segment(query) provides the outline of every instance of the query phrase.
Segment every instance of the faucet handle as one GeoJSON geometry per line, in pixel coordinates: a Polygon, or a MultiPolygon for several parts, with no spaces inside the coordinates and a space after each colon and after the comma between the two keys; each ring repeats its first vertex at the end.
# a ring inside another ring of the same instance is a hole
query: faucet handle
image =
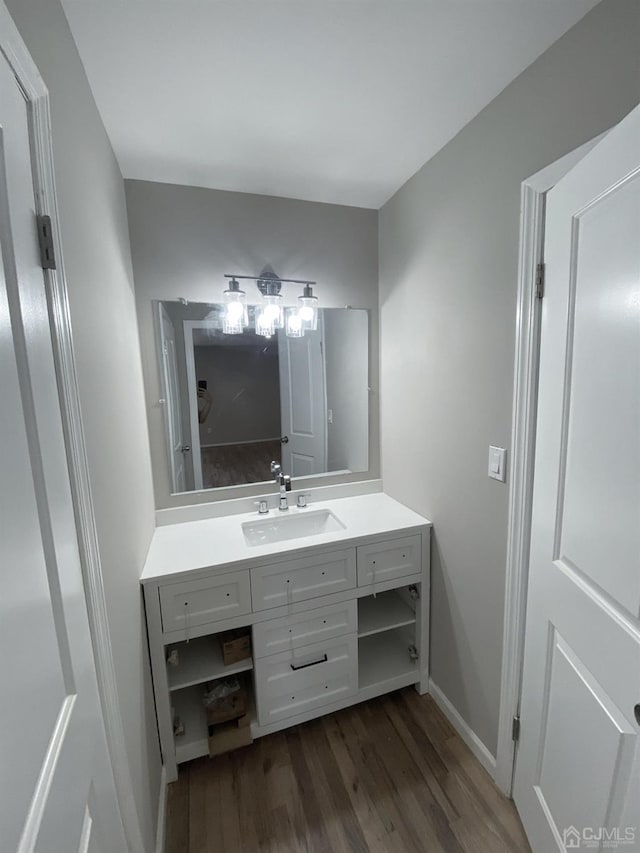
{"type": "Polygon", "coordinates": [[[258,514],[267,514],[269,511],[268,507],[268,503],[266,499],[262,499],[254,502],[254,505],[258,506],[258,514]]]}
{"type": "Polygon", "coordinates": [[[311,495],[307,493],[305,494],[298,494],[297,499],[297,505],[299,508],[303,508],[307,506],[307,500],[311,495]]]}
{"type": "Polygon", "coordinates": [[[280,464],[275,461],[271,461],[270,466],[270,470],[272,475],[276,480],[280,476],[282,469],[280,464]]]}

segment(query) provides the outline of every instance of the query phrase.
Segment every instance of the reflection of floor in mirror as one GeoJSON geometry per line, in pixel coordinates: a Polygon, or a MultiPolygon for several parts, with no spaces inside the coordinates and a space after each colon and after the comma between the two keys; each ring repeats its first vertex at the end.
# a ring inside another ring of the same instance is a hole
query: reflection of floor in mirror
{"type": "Polygon", "coordinates": [[[281,445],[279,440],[209,447],[201,447],[203,485],[204,489],[244,484],[271,480],[270,465],[271,461],[281,462],[281,445]]]}

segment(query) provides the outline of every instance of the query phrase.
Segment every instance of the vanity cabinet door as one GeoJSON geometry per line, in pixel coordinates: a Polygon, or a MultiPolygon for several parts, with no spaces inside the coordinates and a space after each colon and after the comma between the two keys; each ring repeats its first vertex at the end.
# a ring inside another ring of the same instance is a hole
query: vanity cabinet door
{"type": "Polygon", "coordinates": [[[251,612],[251,600],[249,571],[240,571],[235,573],[207,577],[175,584],[164,585],[159,589],[163,631],[168,632],[182,630],[188,633],[190,627],[232,618],[251,612]]]}
{"type": "Polygon", "coordinates": [[[351,600],[267,621],[254,624],[254,657],[266,657],[284,651],[292,651],[308,645],[350,633],[355,633],[357,629],[357,601],[351,600]]]}
{"type": "Polygon", "coordinates": [[[251,570],[251,579],[253,610],[257,611],[289,604],[299,601],[355,588],[356,584],[356,566],[355,549],[349,549],[316,556],[312,556],[268,566],[262,566],[251,570]]]}
{"type": "Polygon", "coordinates": [[[421,538],[418,534],[406,538],[390,540],[369,545],[362,546],[357,548],[357,564],[358,586],[372,585],[397,578],[418,574],[422,571],[421,558],[421,538]]]}
{"type": "Polygon", "coordinates": [[[357,638],[354,633],[325,643],[316,643],[294,652],[290,651],[255,660],[255,669],[259,722],[264,726],[274,723],[282,719],[295,716],[354,695],[358,687],[357,660],[357,638]]]}

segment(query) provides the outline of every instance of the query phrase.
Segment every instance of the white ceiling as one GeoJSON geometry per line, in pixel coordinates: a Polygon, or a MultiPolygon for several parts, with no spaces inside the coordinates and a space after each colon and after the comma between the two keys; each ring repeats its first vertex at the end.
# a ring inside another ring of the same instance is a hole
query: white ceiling
{"type": "Polygon", "coordinates": [[[62,0],[99,109],[125,177],[378,208],[515,77],[592,7],[596,0],[264,0],[62,0]]]}

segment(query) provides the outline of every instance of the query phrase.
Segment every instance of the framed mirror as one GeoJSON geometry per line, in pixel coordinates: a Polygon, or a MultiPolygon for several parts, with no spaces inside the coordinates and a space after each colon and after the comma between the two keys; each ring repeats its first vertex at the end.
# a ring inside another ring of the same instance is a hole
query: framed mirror
{"type": "MultiPolygon", "coordinates": [[[[317,328],[294,338],[277,328],[269,338],[256,333],[254,321],[238,335],[223,332],[224,305],[156,300],[154,310],[167,450],[172,494],[270,481],[270,461],[277,461],[292,478],[367,471],[369,464],[369,321],[367,310],[327,308],[319,309],[317,328]]],[[[250,319],[255,316],[257,306],[249,306],[250,319]]]]}

